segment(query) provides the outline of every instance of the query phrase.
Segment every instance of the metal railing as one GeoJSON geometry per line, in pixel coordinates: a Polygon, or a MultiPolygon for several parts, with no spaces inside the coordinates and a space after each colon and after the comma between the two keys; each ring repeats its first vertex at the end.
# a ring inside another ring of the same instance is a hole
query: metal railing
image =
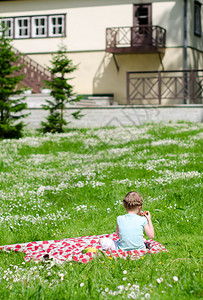
{"type": "Polygon", "coordinates": [[[140,47],[148,49],[156,49],[165,47],[166,35],[166,30],[159,26],[152,26],[142,26],[124,27],[120,27],[106,28],[106,52],[112,52],[119,49],[124,48],[135,48],[135,49],[140,47]]]}
{"type": "Polygon", "coordinates": [[[48,70],[26,55],[21,53],[21,52],[14,48],[12,48],[12,49],[19,58],[18,63],[15,65],[23,65],[23,66],[19,71],[14,74],[17,75],[25,74],[24,80],[20,81],[32,89],[34,93],[40,93],[42,88],[44,84],[43,80],[51,80],[53,77],[50,71],[48,71],[48,70]]]}
{"type": "Polygon", "coordinates": [[[162,71],[140,72],[127,72],[127,104],[140,104],[148,102],[148,104],[155,103],[160,105],[169,102],[174,104],[178,102],[184,104],[188,103],[189,104],[203,103],[203,70],[191,70],[183,71],[178,70],[176,71],[162,71]]]}

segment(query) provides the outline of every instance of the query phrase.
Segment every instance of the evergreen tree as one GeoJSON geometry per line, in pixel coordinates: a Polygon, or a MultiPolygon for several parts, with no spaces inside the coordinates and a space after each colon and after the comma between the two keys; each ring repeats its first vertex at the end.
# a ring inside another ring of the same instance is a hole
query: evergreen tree
{"type": "Polygon", "coordinates": [[[16,55],[14,51],[12,50],[11,41],[5,34],[7,29],[4,27],[2,22],[0,25],[0,138],[18,138],[22,136],[22,132],[24,125],[22,121],[18,122],[19,119],[28,116],[21,113],[28,105],[24,102],[25,98],[12,97],[15,95],[19,95],[23,93],[25,89],[18,89],[17,86],[19,82],[23,79],[24,75],[19,76],[15,76],[15,73],[19,71],[23,67],[19,65],[19,61],[20,57],[16,55]]]}
{"type": "MultiPolygon", "coordinates": [[[[79,101],[80,97],[76,95],[73,91],[73,86],[68,82],[72,79],[69,75],[77,69],[77,66],[74,66],[72,60],[66,56],[66,47],[62,46],[52,58],[51,63],[51,67],[48,67],[48,70],[53,74],[52,80],[48,81],[45,81],[46,86],[51,90],[50,95],[54,97],[53,101],[49,100],[46,100],[47,105],[42,105],[43,109],[49,110],[49,114],[47,118],[46,117],[47,122],[41,122],[41,129],[44,133],[49,132],[55,133],[56,132],[64,132],[64,126],[71,122],[67,122],[64,118],[64,110],[67,103],[73,103],[79,101]]],[[[78,119],[82,116],[79,110],[71,114],[75,119],[78,119]]]]}

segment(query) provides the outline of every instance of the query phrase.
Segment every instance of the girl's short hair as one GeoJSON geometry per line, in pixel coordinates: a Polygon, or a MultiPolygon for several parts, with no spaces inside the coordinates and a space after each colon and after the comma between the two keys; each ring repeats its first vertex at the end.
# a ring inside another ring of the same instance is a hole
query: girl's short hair
{"type": "Polygon", "coordinates": [[[127,209],[133,209],[137,207],[138,206],[142,206],[143,204],[143,200],[142,196],[138,193],[133,191],[129,192],[128,192],[123,200],[123,204],[126,210],[127,209]]]}

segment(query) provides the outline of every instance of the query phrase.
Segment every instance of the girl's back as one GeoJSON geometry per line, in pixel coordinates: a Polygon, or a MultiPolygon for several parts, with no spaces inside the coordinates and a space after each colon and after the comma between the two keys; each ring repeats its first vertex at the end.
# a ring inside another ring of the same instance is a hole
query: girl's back
{"type": "Polygon", "coordinates": [[[129,213],[118,217],[117,220],[119,238],[119,242],[118,247],[121,249],[126,251],[140,249],[145,249],[145,246],[143,238],[143,231],[144,227],[148,222],[146,218],[147,217],[140,216],[136,214],[132,213],[129,213]]]}

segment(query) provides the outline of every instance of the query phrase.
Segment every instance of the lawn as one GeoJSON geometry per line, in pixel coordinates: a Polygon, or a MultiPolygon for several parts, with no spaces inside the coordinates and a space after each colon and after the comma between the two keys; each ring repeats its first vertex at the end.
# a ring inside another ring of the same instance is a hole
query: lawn
{"type": "Polygon", "coordinates": [[[127,191],[135,190],[144,197],[144,210],[150,210],[155,231],[155,240],[163,244],[169,253],[148,254],[138,260],[111,259],[101,256],[86,264],[71,261],[62,264],[25,262],[23,253],[13,252],[0,252],[0,299],[142,299],[199,299],[203,297],[201,281],[202,223],[202,151],[203,125],[194,123],[171,123],[167,124],[147,124],[142,126],[93,129],[71,129],[63,134],[51,134],[41,135],[27,132],[24,138],[17,140],[0,140],[0,171],[0,245],[20,243],[34,241],[59,239],[115,232],[117,216],[126,213],[121,202],[127,191]]]}

